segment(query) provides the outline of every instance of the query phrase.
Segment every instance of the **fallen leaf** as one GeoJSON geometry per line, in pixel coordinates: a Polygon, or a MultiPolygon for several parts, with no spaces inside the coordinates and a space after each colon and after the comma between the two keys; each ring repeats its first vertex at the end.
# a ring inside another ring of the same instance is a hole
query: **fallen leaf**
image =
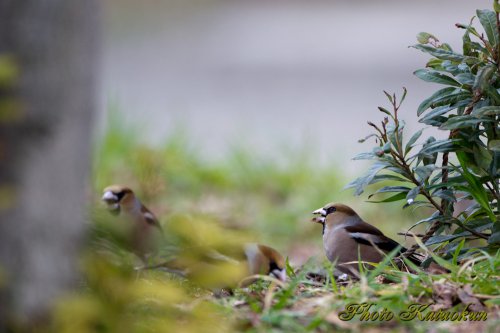
{"type": "Polygon", "coordinates": [[[483,311],[484,311],[485,308],[478,298],[474,296],[471,285],[469,284],[468,284],[463,287],[457,290],[457,295],[461,302],[466,305],[469,305],[469,310],[476,312],[483,311]]]}
{"type": "Polygon", "coordinates": [[[433,291],[433,297],[436,303],[432,306],[433,310],[446,309],[451,308],[457,296],[457,287],[451,284],[446,282],[441,282],[444,280],[441,280],[434,283],[432,287],[433,291]]]}

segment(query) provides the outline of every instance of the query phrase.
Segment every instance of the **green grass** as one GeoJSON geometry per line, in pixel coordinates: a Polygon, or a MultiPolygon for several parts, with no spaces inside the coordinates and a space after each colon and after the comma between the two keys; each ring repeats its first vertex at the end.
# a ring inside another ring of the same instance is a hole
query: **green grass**
{"type": "Polygon", "coordinates": [[[111,118],[108,130],[96,147],[93,170],[93,191],[96,205],[102,188],[112,183],[128,184],[159,218],[165,228],[187,224],[194,229],[182,231],[186,242],[199,226],[208,227],[206,238],[229,242],[247,238],[275,247],[290,259],[289,275],[290,279],[284,287],[277,287],[273,282],[260,281],[245,289],[235,289],[233,294],[218,298],[213,297],[211,291],[162,271],[150,270],[137,273],[132,270],[133,260],[91,247],[81,263],[87,279],[83,292],[68,298],[55,311],[55,331],[88,332],[213,332],[306,332],[357,331],[365,327],[377,331],[453,331],[468,330],[493,332],[499,323],[500,288],[499,271],[500,257],[498,253],[481,253],[450,263],[451,274],[431,275],[425,272],[404,273],[387,264],[363,275],[359,282],[339,286],[333,281],[331,264],[324,261],[320,226],[309,222],[311,211],[330,201],[345,202],[356,208],[361,215],[401,242],[395,234],[423,216],[409,211],[402,212],[398,204],[362,204],[362,199],[352,197],[350,192],[340,190],[350,181],[342,173],[342,161],[321,167],[314,165],[314,150],[284,153],[277,162],[244,147],[236,148],[222,160],[207,160],[185,132],[176,133],[160,145],[152,147],[140,142],[138,133],[115,118],[111,118]],[[489,314],[487,322],[471,323],[432,322],[418,320],[406,321],[398,319],[399,313],[415,302],[458,311],[471,302],[489,314]],[[341,321],[338,316],[350,303],[360,304],[365,302],[374,304],[369,311],[390,310],[396,317],[389,321],[360,321],[358,315],[349,321],[341,321]],[[306,273],[326,271],[324,280],[312,280],[306,273]],[[77,324],[65,322],[68,316],[81,318],[77,324]]]}
{"type": "Polygon", "coordinates": [[[317,166],[315,162],[317,152],[313,147],[296,151],[283,149],[277,158],[272,159],[246,147],[235,147],[221,160],[212,160],[205,157],[201,148],[189,140],[189,136],[183,130],[173,134],[162,144],[154,147],[141,143],[139,133],[119,120],[116,112],[111,118],[105,135],[97,145],[94,158],[93,177],[93,192],[97,198],[105,186],[114,183],[128,184],[138,194],[142,201],[158,215],[163,223],[167,223],[172,215],[183,213],[211,215],[226,227],[243,228],[252,232],[262,242],[272,242],[283,251],[294,241],[316,244],[321,244],[321,226],[309,223],[312,211],[329,202],[334,201],[348,203],[369,221],[375,220],[378,227],[392,235],[408,226],[421,216],[408,211],[401,212],[398,204],[387,204],[381,210],[377,205],[365,203],[362,199],[353,197],[350,190],[343,191],[343,187],[351,180],[344,175],[342,161],[333,162],[329,165],[317,166]]]}
{"type": "Polygon", "coordinates": [[[436,310],[441,307],[450,311],[460,311],[464,309],[464,303],[471,303],[474,311],[489,311],[487,321],[473,324],[476,331],[487,331],[494,332],[499,323],[498,308],[500,303],[498,282],[499,256],[485,255],[484,260],[465,269],[454,270],[451,274],[439,275],[430,275],[424,272],[404,273],[387,266],[381,267],[378,276],[384,277],[386,281],[368,275],[362,277],[359,282],[340,287],[333,287],[329,281],[319,285],[311,285],[312,281],[307,279],[304,274],[296,274],[284,289],[275,289],[267,283],[253,286],[250,291],[239,292],[233,297],[220,301],[228,307],[239,306],[232,310],[235,315],[242,319],[249,331],[266,332],[270,331],[283,332],[298,332],[309,331],[328,332],[335,328],[349,331],[367,327],[396,331],[418,331],[423,332],[433,329],[444,332],[463,329],[469,322],[426,321],[419,320],[418,314],[414,320],[404,322],[404,312],[409,311],[411,304],[434,304],[421,313],[424,317],[431,309],[436,310]],[[387,311],[394,315],[391,321],[366,319],[361,321],[361,314],[355,315],[352,320],[346,321],[339,320],[339,315],[346,310],[349,304],[363,304],[371,304],[370,313],[387,311]]]}

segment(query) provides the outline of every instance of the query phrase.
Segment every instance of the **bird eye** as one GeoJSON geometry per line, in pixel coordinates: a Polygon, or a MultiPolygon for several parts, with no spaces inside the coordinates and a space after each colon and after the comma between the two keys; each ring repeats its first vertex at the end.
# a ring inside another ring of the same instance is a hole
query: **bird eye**
{"type": "Polygon", "coordinates": [[[329,209],[328,207],[327,213],[330,214],[336,211],[336,207],[330,207],[329,209]]]}
{"type": "Polygon", "coordinates": [[[114,194],[117,196],[119,202],[124,196],[125,196],[126,192],[127,191],[121,191],[117,193],[114,194]]]}

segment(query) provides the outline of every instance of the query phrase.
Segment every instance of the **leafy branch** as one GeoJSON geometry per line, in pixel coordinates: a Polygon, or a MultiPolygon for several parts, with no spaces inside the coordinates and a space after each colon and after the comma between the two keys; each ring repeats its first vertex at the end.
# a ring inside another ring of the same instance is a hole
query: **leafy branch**
{"type": "MultiPolygon", "coordinates": [[[[500,154],[499,126],[500,108],[500,7],[495,0],[495,11],[477,10],[477,16],[485,33],[479,33],[472,25],[474,17],[468,24],[457,23],[456,27],[464,30],[462,52],[457,52],[430,33],[420,33],[417,37],[418,43],[412,47],[431,55],[426,67],[413,73],[424,81],[445,86],[421,102],[417,110],[420,123],[449,132],[446,139],[438,140],[431,136],[421,143],[417,143],[423,133],[424,127],[415,133],[404,143],[404,121],[400,119],[401,106],[408,92],[404,88],[401,99],[384,91],[390,103],[390,111],[382,107],[377,109],[385,115],[380,124],[368,123],[375,131],[359,142],[375,137],[376,146],[370,151],[358,155],[353,159],[369,159],[374,161],[367,173],[346,186],[355,189],[355,195],[361,195],[367,186],[381,182],[387,183],[370,195],[369,200],[375,195],[393,193],[388,197],[372,202],[379,203],[407,200],[403,207],[430,207],[436,210],[431,216],[414,224],[429,223],[429,229],[420,239],[427,244],[439,244],[444,253],[451,253],[461,240],[485,239],[491,247],[500,245],[500,230],[498,219],[500,208],[499,198],[500,154]],[[463,205],[468,202],[467,208],[455,212],[457,202],[463,205]],[[437,165],[439,155],[441,163],[437,165]]],[[[408,255],[419,249],[417,245],[409,249],[408,255]]]]}

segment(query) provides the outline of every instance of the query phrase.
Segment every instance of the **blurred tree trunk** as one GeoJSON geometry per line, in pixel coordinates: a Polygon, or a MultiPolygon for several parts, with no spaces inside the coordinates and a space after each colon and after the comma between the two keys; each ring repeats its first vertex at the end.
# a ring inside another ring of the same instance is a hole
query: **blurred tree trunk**
{"type": "Polygon", "coordinates": [[[96,106],[96,81],[99,11],[97,0],[74,1],[66,0],[0,0],[0,289],[0,331],[4,331],[6,320],[12,318],[30,323],[44,319],[57,298],[78,283],[78,254],[85,235],[86,213],[92,116],[96,106]]]}

